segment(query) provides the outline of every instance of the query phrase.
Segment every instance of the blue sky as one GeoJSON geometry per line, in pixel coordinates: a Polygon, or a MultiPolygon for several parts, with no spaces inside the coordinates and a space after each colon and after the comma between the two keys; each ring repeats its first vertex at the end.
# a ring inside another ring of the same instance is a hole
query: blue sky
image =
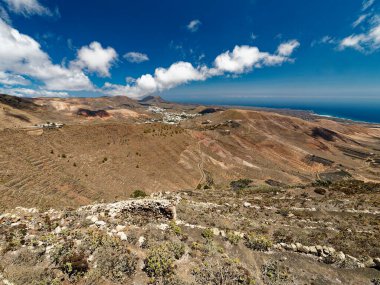
{"type": "Polygon", "coordinates": [[[157,94],[169,98],[217,98],[221,96],[289,96],[378,98],[380,93],[380,13],[379,0],[307,0],[265,0],[151,1],[145,0],[133,1],[111,0],[107,1],[37,0],[0,0],[0,92],[23,96],[81,96],[124,95],[137,98],[152,94],[157,94]]]}

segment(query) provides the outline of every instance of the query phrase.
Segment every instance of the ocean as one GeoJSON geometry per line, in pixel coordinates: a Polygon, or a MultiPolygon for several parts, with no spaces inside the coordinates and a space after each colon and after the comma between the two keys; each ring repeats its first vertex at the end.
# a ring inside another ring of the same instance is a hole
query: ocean
{"type": "Polygon", "coordinates": [[[295,98],[266,97],[254,98],[231,97],[215,98],[193,98],[189,97],[177,98],[170,98],[172,101],[184,103],[194,103],[212,105],[233,106],[256,107],[280,109],[302,110],[312,112],[319,115],[370,123],[380,123],[380,93],[378,98],[367,98],[363,99],[357,98],[353,99],[331,98],[309,98],[305,99],[295,98]]]}

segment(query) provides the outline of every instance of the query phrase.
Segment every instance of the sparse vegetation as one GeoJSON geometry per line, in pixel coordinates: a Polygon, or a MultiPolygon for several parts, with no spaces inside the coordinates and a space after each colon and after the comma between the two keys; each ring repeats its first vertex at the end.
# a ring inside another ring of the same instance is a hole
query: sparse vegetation
{"type": "Polygon", "coordinates": [[[255,279],[250,275],[249,271],[242,267],[239,261],[237,260],[216,256],[208,259],[201,264],[197,267],[193,269],[192,273],[199,284],[214,284],[233,285],[237,284],[248,285],[255,285],[256,283],[255,279]]]}
{"type": "Polygon", "coordinates": [[[240,242],[241,238],[240,235],[237,234],[231,231],[229,231],[228,233],[227,231],[226,238],[231,244],[236,245],[240,242]]]}
{"type": "Polygon", "coordinates": [[[262,235],[260,235],[253,233],[251,233],[245,236],[245,243],[247,247],[253,250],[260,251],[267,251],[271,248],[272,244],[272,242],[266,237],[262,235]]]}
{"type": "Polygon", "coordinates": [[[213,229],[207,228],[203,230],[201,235],[203,235],[201,236],[207,240],[207,241],[211,241],[214,237],[214,234],[212,230],[213,229]]]}
{"type": "Polygon", "coordinates": [[[144,191],[140,190],[136,190],[131,194],[131,198],[144,198],[148,196],[144,191]]]}
{"type": "Polygon", "coordinates": [[[97,252],[95,256],[97,263],[97,268],[102,276],[104,276],[111,280],[120,282],[125,280],[133,275],[136,271],[137,261],[137,257],[124,245],[120,245],[116,247],[110,246],[100,247],[97,252]]]}
{"type": "Polygon", "coordinates": [[[231,189],[235,191],[244,189],[248,187],[253,181],[250,179],[238,179],[240,180],[232,181],[230,184],[231,189]]]}

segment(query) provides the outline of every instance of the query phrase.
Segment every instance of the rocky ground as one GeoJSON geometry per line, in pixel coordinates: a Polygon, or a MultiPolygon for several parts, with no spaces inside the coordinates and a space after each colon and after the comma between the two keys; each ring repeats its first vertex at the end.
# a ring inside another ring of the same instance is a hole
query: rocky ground
{"type": "Polygon", "coordinates": [[[133,199],[107,204],[93,204],[74,209],[40,211],[36,209],[16,208],[0,216],[0,247],[1,251],[0,272],[0,284],[206,284],[379,284],[380,280],[380,198],[380,185],[352,180],[345,180],[333,183],[318,181],[309,184],[286,186],[271,180],[265,186],[247,178],[231,182],[230,186],[222,189],[206,185],[195,191],[156,193],[146,197],[142,191],[133,192],[133,199]]]}

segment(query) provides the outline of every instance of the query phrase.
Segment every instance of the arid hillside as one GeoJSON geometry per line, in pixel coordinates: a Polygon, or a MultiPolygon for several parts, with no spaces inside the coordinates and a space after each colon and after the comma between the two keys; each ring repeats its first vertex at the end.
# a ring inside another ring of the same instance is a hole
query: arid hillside
{"type": "Polygon", "coordinates": [[[378,181],[380,176],[380,127],[373,125],[342,123],[317,117],[305,120],[296,116],[278,114],[274,112],[251,110],[223,109],[198,106],[172,104],[159,98],[149,98],[140,102],[123,97],[81,98],[58,98],[24,99],[1,95],[0,122],[0,209],[20,206],[45,208],[83,205],[96,201],[110,202],[127,198],[135,190],[140,189],[148,192],[189,190],[197,188],[215,189],[239,178],[248,178],[262,184],[294,185],[319,180],[338,180],[350,177],[366,181],[378,181]]]}

